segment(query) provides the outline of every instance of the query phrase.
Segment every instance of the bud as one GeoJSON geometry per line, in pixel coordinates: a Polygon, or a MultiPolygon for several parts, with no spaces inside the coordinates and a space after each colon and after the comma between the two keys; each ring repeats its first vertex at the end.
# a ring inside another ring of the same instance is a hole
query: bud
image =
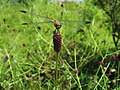
{"type": "Polygon", "coordinates": [[[60,6],[63,8],[64,7],[63,2],[60,2],[60,6]]]}
{"type": "Polygon", "coordinates": [[[99,62],[100,65],[105,66],[105,63],[103,62],[99,62]]]}
{"type": "Polygon", "coordinates": [[[59,30],[61,27],[61,23],[60,22],[56,20],[52,20],[51,22],[52,22],[57,30],[59,30]]]}
{"type": "Polygon", "coordinates": [[[62,37],[59,32],[54,31],[53,41],[54,45],[54,49],[58,54],[60,52],[61,48],[62,41],[62,37]]]}
{"type": "Polygon", "coordinates": [[[120,53],[116,54],[115,54],[111,56],[110,55],[110,60],[113,61],[120,61],[120,53]]]}
{"type": "Polygon", "coordinates": [[[78,74],[78,70],[76,69],[74,69],[74,74],[77,75],[78,74]]]}
{"type": "Polygon", "coordinates": [[[95,52],[95,55],[98,55],[99,53],[100,52],[95,52]]]}
{"type": "Polygon", "coordinates": [[[3,61],[5,62],[8,61],[9,57],[7,56],[5,56],[3,61]]]}

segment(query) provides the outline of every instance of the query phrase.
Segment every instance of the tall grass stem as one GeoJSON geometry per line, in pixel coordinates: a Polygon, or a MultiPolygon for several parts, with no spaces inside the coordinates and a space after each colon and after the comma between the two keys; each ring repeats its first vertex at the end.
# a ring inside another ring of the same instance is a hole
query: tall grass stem
{"type": "Polygon", "coordinates": [[[59,56],[58,58],[59,54],[57,53],[56,65],[56,69],[55,78],[55,90],[59,90],[57,89],[58,85],[58,62],[59,56]]]}

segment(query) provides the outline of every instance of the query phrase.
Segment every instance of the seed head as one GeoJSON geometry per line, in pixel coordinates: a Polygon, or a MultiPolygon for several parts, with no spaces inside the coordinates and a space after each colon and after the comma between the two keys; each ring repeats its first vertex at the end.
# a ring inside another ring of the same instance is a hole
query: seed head
{"type": "Polygon", "coordinates": [[[112,55],[110,58],[111,61],[119,61],[120,59],[120,53],[118,54],[112,55]]]}
{"type": "Polygon", "coordinates": [[[36,27],[38,28],[36,29],[41,30],[41,27],[39,26],[36,27]]]}
{"type": "Polygon", "coordinates": [[[60,52],[61,48],[62,41],[62,37],[59,32],[54,31],[53,41],[54,45],[54,49],[58,54],[60,52]]]}
{"type": "Polygon", "coordinates": [[[5,62],[10,58],[8,56],[5,56],[3,61],[5,62]]]}

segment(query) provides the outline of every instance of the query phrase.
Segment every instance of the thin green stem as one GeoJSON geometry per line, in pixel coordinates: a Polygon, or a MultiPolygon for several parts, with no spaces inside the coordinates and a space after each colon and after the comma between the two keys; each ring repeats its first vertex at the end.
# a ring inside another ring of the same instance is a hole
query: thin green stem
{"type": "Polygon", "coordinates": [[[93,90],[96,90],[98,86],[99,84],[100,86],[100,83],[103,78],[104,77],[107,70],[110,64],[109,62],[106,68],[101,77],[95,86],[93,90]]]}
{"type": "Polygon", "coordinates": [[[77,69],[76,58],[76,48],[74,49],[74,53],[75,65],[75,69],[77,69]]]}
{"type": "Polygon", "coordinates": [[[57,78],[58,80],[58,56],[59,56],[57,52],[57,54],[56,64],[56,68],[55,81],[55,90],[57,90],[58,83],[57,78]]]}
{"type": "MultiPolygon", "coordinates": [[[[117,79],[119,78],[120,74],[120,62],[118,62],[118,74],[117,79]]],[[[119,88],[119,82],[117,81],[117,88],[119,88]]]]}
{"type": "MultiPolygon", "coordinates": [[[[75,65],[75,69],[79,70],[77,68],[77,67],[76,54],[76,48],[74,49],[74,53],[75,65]]],[[[78,78],[78,73],[76,76],[78,82],[78,86],[80,89],[81,90],[82,90],[82,88],[79,77],[78,78]]]]}

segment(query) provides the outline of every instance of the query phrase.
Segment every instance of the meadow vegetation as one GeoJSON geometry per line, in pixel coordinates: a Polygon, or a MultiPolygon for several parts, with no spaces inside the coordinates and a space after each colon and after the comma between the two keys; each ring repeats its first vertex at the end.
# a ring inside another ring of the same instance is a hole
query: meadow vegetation
{"type": "MultiPolygon", "coordinates": [[[[57,90],[120,90],[120,61],[119,63],[120,58],[119,49],[116,49],[114,43],[112,36],[112,27],[109,21],[108,23],[109,17],[105,12],[105,11],[87,1],[79,3],[75,2],[67,2],[63,3],[63,6],[57,3],[51,3],[47,0],[15,0],[0,0],[0,65],[0,90],[55,90],[55,75],[56,59],[58,59],[58,76],[57,81],[58,83],[57,90]],[[55,29],[53,23],[38,23],[41,22],[49,22],[50,19],[41,16],[49,17],[55,19],[59,21],[62,20],[73,20],[73,22],[68,21],[61,21],[62,25],[61,30],[60,28],[60,33],[62,37],[62,43],[61,50],[58,56],[54,50],[53,39],[53,33],[55,29]],[[25,13],[19,12],[22,10],[28,11],[25,13]],[[28,23],[24,26],[23,23],[28,23]]],[[[118,45],[119,48],[119,42],[118,45]]]]}

